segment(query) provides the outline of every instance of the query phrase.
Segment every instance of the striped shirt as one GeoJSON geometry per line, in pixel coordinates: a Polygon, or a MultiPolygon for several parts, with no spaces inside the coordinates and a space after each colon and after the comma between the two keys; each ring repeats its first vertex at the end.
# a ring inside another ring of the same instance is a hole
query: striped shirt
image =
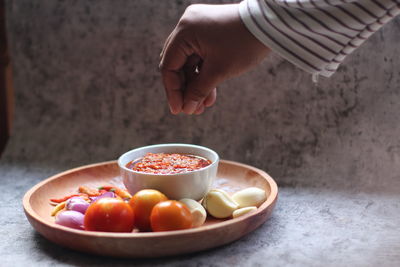
{"type": "Polygon", "coordinates": [[[239,4],[240,15],[247,28],[263,43],[281,56],[307,72],[328,77],[332,75],[346,56],[350,54],[374,33],[400,13],[400,0],[245,0],[239,4]]]}

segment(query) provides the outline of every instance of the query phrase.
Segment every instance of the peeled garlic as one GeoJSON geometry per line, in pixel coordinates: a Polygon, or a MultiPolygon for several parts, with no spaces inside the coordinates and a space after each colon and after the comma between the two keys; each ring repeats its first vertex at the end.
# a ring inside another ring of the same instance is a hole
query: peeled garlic
{"type": "Polygon", "coordinates": [[[240,208],[234,211],[232,215],[233,218],[236,218],[245,214],[249,213],[249,212],[257,210],[257,207],[253,206],[249,206],[251,207],[240,208]]]}
{"type": "Polygon", "coordinates": [[[203,206],[205,207],[209,214],[216,218],[226,218],[231,216],[234,210],[235,210],[240,207],[239,206],[225,191],[217,189],[211,189],[204,198],[203,201],[203,206]]]}
{"type": "Polygon", "coordinates": [[[267,198],[266,191],[256,187],[250,187],[245,189],[244,189],[233,194],[232,199],[238,203],[240,207],[240,208],[252,206],[256,206],[257,207],[261,205],[267,198]]]}
{"type": "Polygon", "coordinates": [[[202,205],[198,202],[192,199],[185,198],[180,200],[178,200],[182,203],[187,206],[190,211],[192,215],[192,227],[197,227],[203,225],[205,221],[207,216],[206,211],[202,205]]]}

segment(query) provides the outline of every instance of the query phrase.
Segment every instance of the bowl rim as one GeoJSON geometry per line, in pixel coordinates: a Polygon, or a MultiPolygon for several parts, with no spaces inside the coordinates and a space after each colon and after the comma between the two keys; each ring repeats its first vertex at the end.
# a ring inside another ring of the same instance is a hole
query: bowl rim
{"type": "Polygon", "coordinates": [[[199,172],[212,168],[216,165],[218,165],[220,158],[218,154],[213,150],[207,147],[198,145],[181,143],[165,143],[161,144],[157,144],[139,147],[128,151],[124,153],[118,158],[117,162],[119,167],[123,170],[137,175],[150,176],[182,176],[199,172]],[[192,171],[185,172],[183,173],[161,174],[148,173],[136,171],[128,168],[121,163],[122,159],[126,154],[131,153],[145,149],[151,148],[168,147],[182,147],[193,148],[206,151],[209,152],[215,156],[215,160],[209,165],[200,169],[192,171]]]}

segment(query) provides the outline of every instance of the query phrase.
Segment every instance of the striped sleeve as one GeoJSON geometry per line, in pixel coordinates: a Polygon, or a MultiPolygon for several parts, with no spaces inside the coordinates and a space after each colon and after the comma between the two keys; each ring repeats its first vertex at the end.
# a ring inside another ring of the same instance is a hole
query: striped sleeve
{"type": "Polygon", "coordinates": [[[242,20],[251,33],[264,44],[287,60],[309,73],[330,77],[337,69],[342,61],[374,33],[393,18],[400,13],[400,0],[243,0],[238,7],[242,20]]]}

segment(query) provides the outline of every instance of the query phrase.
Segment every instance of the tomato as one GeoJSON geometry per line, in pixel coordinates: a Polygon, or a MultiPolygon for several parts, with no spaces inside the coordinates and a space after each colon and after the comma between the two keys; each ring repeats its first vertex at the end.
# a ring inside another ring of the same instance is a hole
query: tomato
{"type": "Polygon", "coordinates": [[[108,197],[99,199],[91,204],[87,210],[85,214],[84,221],[84,226],[85,230],[94,231],[117,232],[132,232],[134,225],[134,214],[132,209],[129,204],[120,199],[114,198],[106,198],[108,197]]]}
{"type": "Polygon", "coordinates": [[[151,213],[150,219],[152,230],[156,232],[161,231],[167,231],[176,230],[187,229],[192,227],[192,216],[190,210],[183,204],[177,201],[173,200],[169,200],[167,201],[161,202],[155,205],[151,213]]]}
{"type": "Polygon", "coordinates": [[[156,190],[150,189],[145,189],[136,193],[131,199],[129,203],[132,207],[135,218],[135,226],[141,231],[151,231],[150,220],[150,215],[153,208],[159,202],[168,200],[168,198],[162,193],[156,190]]]}

